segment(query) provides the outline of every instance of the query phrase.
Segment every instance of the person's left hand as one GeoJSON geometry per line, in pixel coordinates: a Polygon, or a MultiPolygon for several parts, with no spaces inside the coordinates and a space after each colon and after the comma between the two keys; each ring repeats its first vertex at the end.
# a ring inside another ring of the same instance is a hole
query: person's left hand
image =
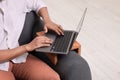
{"type": "Polygon", "coordinates": [[[62,29],[61,25],[59,25],[51,21],[48,22],[44,24],[44,29],[47,34],[48,30],[49,29],[54,31],[59,35],[64,35],[63,28],[62,29]]]}

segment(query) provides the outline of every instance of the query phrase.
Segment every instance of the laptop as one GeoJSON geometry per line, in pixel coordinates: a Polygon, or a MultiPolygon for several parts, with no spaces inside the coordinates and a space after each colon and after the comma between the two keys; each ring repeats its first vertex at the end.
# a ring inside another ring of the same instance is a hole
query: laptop
{"type": "Polygon", "coordinates": [[[45,34],[45,36],[53,40],[53,44],[52,42],[51,46],[47,47],[41,47],[36,49],[36,51],[41,52],[49,53],[62,54],[68,54],[68,52],[69,52],[71,48],[79,33],[83,24],[83,23],[87,9],[86,7],[84,11],[84,12],[81,18],[77,27],[76,31],[70,30],[64,30],[64,35],[57,35],[55,32],[51,31],[47,31],[49,32],[45,34]]]}

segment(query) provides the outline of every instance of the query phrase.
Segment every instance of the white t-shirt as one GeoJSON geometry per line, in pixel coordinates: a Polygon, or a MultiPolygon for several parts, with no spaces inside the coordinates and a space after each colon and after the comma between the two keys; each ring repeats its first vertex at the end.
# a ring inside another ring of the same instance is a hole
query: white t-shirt
{"type": "MultiPolygon", "coordinates": [[[[46,7],[46,5],[41,1],[43,0],[3,0],[1,1],[0,2],[0,50],[7,49],[9,48],[10,49],[14,48],[19,46],[18,41],[19,38],[23,28],[25,19],[26,13],[31,11],[32,10],[36,11],[37,14],[38,12],[41,8],[46,7]]],[[[27,61],[26,60],[26,56],[27,58],[28,53],[26,53],[12,60],[15,63],[19,63],[27,61]]],[[[3,70],[8,71],[9,66],[9,62],[4,62],[6,63],[0,63],[0,70],[3,70]]]]}

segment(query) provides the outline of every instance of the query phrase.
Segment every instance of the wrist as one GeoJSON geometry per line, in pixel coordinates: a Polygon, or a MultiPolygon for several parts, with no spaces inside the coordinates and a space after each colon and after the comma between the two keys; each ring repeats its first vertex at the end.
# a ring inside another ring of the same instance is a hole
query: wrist
{"type": "Polygon", "coordinates": [[[42,17],[45,24],[46,23],[47,23],[51,22],[51,18],[48,16],[44,16],[42,17]]]}
{"type": "Polygon", "coordinates": [[[32,51],[28,45],[27,43],[25,46],[24,44],[24,47],[27,52],[32,51]]]}
{"type": "Polygon", "coordinates": [[[50,23],[52,21],[49,19],[43,19],[45,24],[50,23]]]}

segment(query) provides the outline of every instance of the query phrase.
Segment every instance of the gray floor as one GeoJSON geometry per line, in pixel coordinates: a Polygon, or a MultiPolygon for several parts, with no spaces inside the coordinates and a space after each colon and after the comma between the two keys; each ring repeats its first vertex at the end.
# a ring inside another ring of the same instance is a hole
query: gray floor
{"type": "Polygon", "coordinates": [[[49,12],[52,19],[54,21],[57,23],[62,25],[64,29],[71,29],[75,30],[83,12],[85,7],[89,8],[88,9],[84,23],[84,24],[80,33],[77,39],[81,44],[82,46],[82,55],[88,62],[90,66],[92,73],[93,80],[120,80],[120,50],[120,8],[120,0],[43,0],[48,6],[49,12]]]}

